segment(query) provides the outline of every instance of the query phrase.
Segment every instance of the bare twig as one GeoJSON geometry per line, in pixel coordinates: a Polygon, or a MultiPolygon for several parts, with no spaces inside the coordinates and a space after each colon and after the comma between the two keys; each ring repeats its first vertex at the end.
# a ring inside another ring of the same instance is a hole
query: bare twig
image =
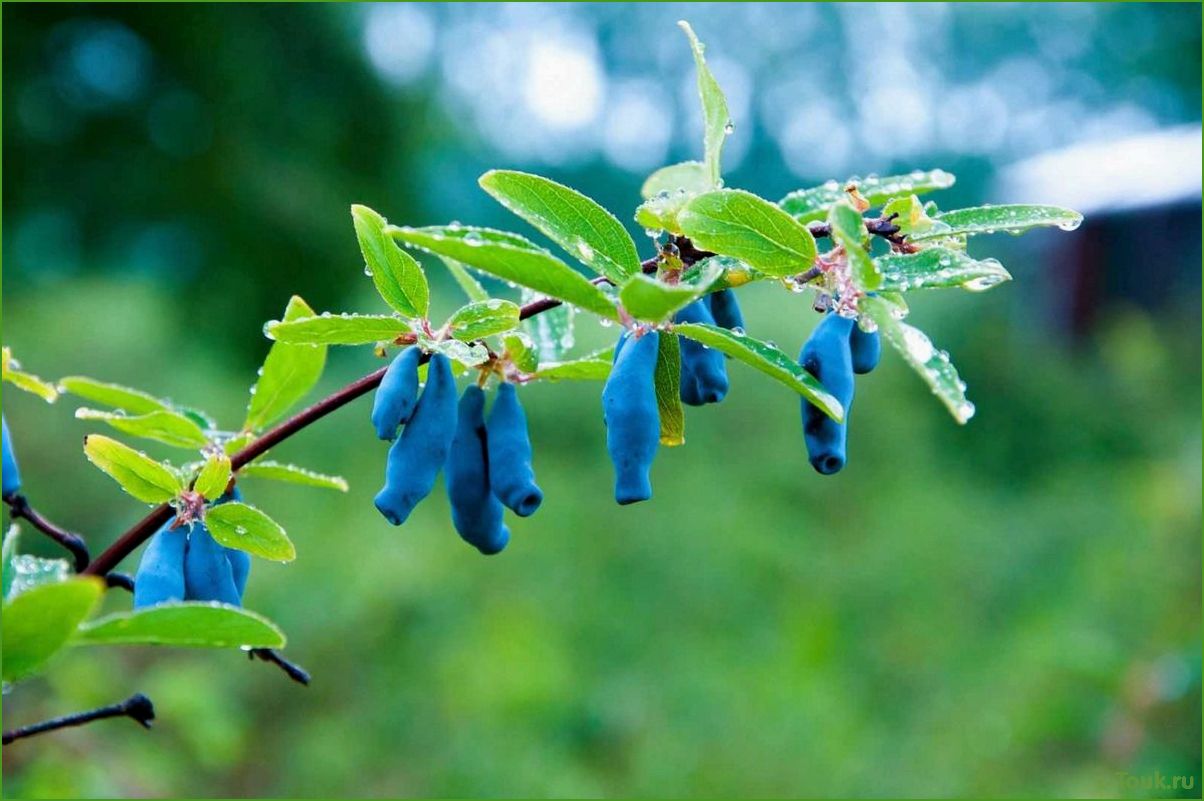
{"type": "Polygon", "coordinates": [[[278,651],[268,648],[252,648],[248,653],[250,658],[257,659],[276,665],[290,678],[297,683],[308,686],[311,679],[310,674],[298,665],[284,658],[278,651]]]}
{"type": "Polygon", "coordinates": [[[83,538],[56,525],[32,507],[27,498],[22,493],[15,493],[3,498],[9,506],[12,517],[28,520],[32,527],[49,537],[72,554],[76,572],[82,572],[88,566],[90,559],[89,550],[83,538]]]}
{"type": "Polygon", "coordinates": [[[138,693],[119,703],[87,711],[48,720],[11,730],[3,733],[3,745],[8,745],[16,740],[68,727],[80,726],[94,721],[116,717],[129,717],[144,727],[150,729],[155,716],[154,708],[150,699],[143,694],[138,693]]]}

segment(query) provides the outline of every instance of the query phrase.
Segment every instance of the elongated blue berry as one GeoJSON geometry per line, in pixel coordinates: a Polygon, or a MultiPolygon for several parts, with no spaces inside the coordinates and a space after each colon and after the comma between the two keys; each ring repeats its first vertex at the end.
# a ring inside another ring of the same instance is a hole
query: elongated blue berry
{"type": "Polygon", "coordinates": [[[231,565],[224,548],[212,537],[203,522],[194,522],[188,534],[188,543],[184,560],[185,600],[216,601],[233,605],[240,605],[240,596],[233,578],[231,565]]]}
{"type": "Polygon", "coordinates": [[[532,464],[532,448],[529,436],[526,417],[513,384],[503,382],[498,388],[486,429],[490,480],[493,492],[503,504],[520,516],[525,517],[534,513],[542,503],[543,493],[536,484],[532,464]]]}
{"type": "MultiPolygon", "coordinates": [[[[232,576],[240,601],[244,594],[251,567],[251,556],[247,552],[234,548],[226,547],[225,552],[231,566],[232,576]]],[[[243,498],[240,488],[236,486],[229,491],[225,493],[217,500],[215,504],[222,504],[232,501],[242,502],[243,498]]]]}
{"type": "Polygon", "coordinates": [[[654,375],[658,354],[659,334],[655,331],[649,331],[625,343],[606,383],[602,394],[604,418],[607,426],[607,447],[616,472],[615,497],[618,504],[628,504],[651,498],[650,468],[659,445],[660,425],[654,382],[654,375]]]}
{"type": "Polygon", "coordinates": [[[184,600],[186,592],[184,570],[184,565],[188,533],[186,528],[170,529],[175,521],[174,517],[153,535],[142,555],[135,578],[133,605],[136,610],[168,602],[184,600]]]}
{"type": "Polygon", "coordinates": [[[375,394],[372,412],[372,422],[380,440],[394,440],[398,427],[409,420],[415,409],[418,393],[418,369],[422,351],[416,346],[410,346],[397,355],[388,368],[375,394]]]}
{"type": "Polygon", "coordinates": [[[428,379],[409,422],[390,448],[387,460],[385,485],[375,498],[376,508],[394,525],[401,525],[419,502],[431,492],[439,471],[445,462],[455,430],[457,413],[457,393],[449,359],[441,354],[433,354],[429,362],[428,379]]]}
{"type": "MultiPolygon", "coordinates": [[[[680,397],[684,403],[695,406],[722,401],[729,387],[725,361],[722,353],[687,337],[679,336],[681,357],[680,397]]],[[[676,322],[715,324],[715,320],[704,300],[696,300],[678,311],[674,318],[676,322]]]]}
{"type": "Polygon", "coordinates": [[[490,487],[491,476],[484,416],[485,396],[480,386],[472,385],[466,389],[459,402],[455,435],[451,444],[445,468],[445,476],[453,523],[460,537],[486,555],[495,554],[504,549],[509,540],[509,532],[503,521],[503,506],[490,487]]]}
{"type": "Polygon", "coordinates": [[[826,475],[838,472],[846,462],[847,427],[854,391],[852,360],[849,342],[850,328],[854,325],[854,321],[830,312],[820,323],[804,345],[800,354],[800,365],[820,381],[844,408],[844,423],[837,423],[805,399],[802,400],[802,416],[805,440],[811,464],[819,472],[826,475]]]}
{"type": "Polygon", "coordinates": [[[2,495],[7,497],[19,491],[21,484],[19,469],[13,448],[10,432],[5,418],[0,415],[0,423],[2,423],[2,473],[2,495]]]}
{"type": "Polygon", "coordinates": [[[710,311],[714,320],[715,324],[730,330],[744,330],[744,321],[735,292],[729,288],[712,293],[707,296],[710,311]]]}
{"type": "Polygon", "coordinates": [[[881,344],[879,331],[867,332],[861,329],[859,325],[854,324],[851,329],[849,338],[853,371],[857,374],[866,374],[872,371],[878,364],[881,354],[881,344]]]}

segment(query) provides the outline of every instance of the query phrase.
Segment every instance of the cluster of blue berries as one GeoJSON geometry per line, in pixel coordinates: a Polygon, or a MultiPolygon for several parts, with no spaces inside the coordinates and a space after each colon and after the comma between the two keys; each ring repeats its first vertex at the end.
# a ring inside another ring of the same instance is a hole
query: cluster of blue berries
{"type": "MultiPolygon", "coordinates": [[[[187,525],[179,525],[175,516],[155,533],[144,551],[135,577],[133,605],[136,610],[174,601],[215,601],[237,606],[241,604],[251,566],[251,557],[246,552],[222,546],[212,536],[202,520],[193,520],[187,525]]],[[[217,503],[241,499],[240,491],[236,488],[221,497],[217,503]]]]}
{"type": "Polygon", "coordinates": [[[2,495],[6,498],[20,491],[21,482],[18,464],[14,453],[9,430],[6,419],[0,416],[0,424],[2,424],[2,495]]]}
{"type": "Polygon", "coordinates": [[[377,391],[372,412],[372,421],[380,438],[393,441],[387,459],[385,485],[376,496],[375,506],[390,523],[399,526],[432,490],[439,471],[444,468],[454,527],[463,539],[484,554],[496,554],[506,547],[511,534],[503,521],[503,506],[524,517],[534,514],[544,499],[531,466],[532,449],[525,415],[512,382],[501,383],[486,422],[484,391],[476,384],[467,388],[457,403],[455,382],[448,357],[437,353],[430,356],[426,383],[419,394],[418,369],[423,352],[415,345],[403,350],[391,363],[377,391]]]}

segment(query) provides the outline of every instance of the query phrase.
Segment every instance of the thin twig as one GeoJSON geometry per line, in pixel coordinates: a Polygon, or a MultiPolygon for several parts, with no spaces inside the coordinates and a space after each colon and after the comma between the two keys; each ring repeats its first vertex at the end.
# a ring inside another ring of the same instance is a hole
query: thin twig
{"type": "Polygon", "coordinates": [[[110,572],[105,575],[106,584],[108,588],[120,588],[132,593],[134,592],[135,586],[134,579],[127,574],[118,572],[110,572]]]}
{"type": "Polygon", "coordinates": [[[144,727],[150,729],[155,716],[153,704],[147,696],[139,693],[119,703],[44,721],[4,732],[2,736],[3,745],[7,745],[16,740],[68,727],[80,726],[94,721],[116,717],[129,717],[144,727]]]}
{"type": "Polygon", "coordinates": [[[278,651],[268,648],[252,648],[248,653],[251,659],[257,658],[261,660],[278,666],[289,678],[298,683],[308,686],[311,679],[310,674],[298,665],[284,658],[278,651]]]}
{"type": "Polygon", "coordinates": [[[90,559],[89,550],[83,538],[56,525],[32,507],[27,498],[22,493],[14,493],[4,498],[4,502],[9,505],[12,517],[27,520],[33,527],[53,540],[72,554],[76,572],[82,572],[89,564],[90,559]]]}

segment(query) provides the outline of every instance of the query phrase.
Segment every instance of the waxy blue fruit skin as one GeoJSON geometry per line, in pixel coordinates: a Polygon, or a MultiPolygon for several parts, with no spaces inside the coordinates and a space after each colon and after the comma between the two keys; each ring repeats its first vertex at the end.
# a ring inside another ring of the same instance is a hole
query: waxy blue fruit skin
{"type": "Polygon", "coordinates": [[[19,491],[21,483],[18,464],[15,457],[10,432],[5,418],[0,416],[2,427],[2,496],[7,497],[19,491]]]}
{"type": "MultiPolygon", "coordinates": [[[[245,589],[251,568],[251,556],[247,552],[226,546],[225,551],[231,566],[233,580],[240,600],[245,593],[245,589]]],[[[244,499],[240,490],[237,486],[220,497],[216,503],[221,504],[233,501],[240,502],[244,499]]]]}
{"type": "Polygon", "coordinates": [[[878,364],[881,354],[881,343],[879,331],[869,332],[863,331],[858,324],[853,324],[849,337],[853,371],[857,374],[866,374],[872,371],[878,364]]]}
{"type": "Polygon", "coordinates": [[[710,311],[714,319],[715,324],[730,330],[738,329],[742,331],[745,329],[743,316],[735,292],[729,288],[709,294],[707,298],[710,311]]]}
{"type": "Polygon", "coordinates": [[[385,485],[375,498],[376,507],[392,525],[401,525],[419,502],[431,492],[439,471],[445,462],[455,430],[457,413],[457,391],[449,360],[441,354],[433,354],[429,362],[428,379],[409,422],[390,448],[387,460],[385,485]]]}
{"type": "Polygon", "coordinates": [[[853,320],[829,313],[816,328],[803,347],[799,359],[800,365],[820,381],[824,386],[843,406],[845,423],[837,423],[805,399],[802,400],[802,416],[805,440],[811,464],[819,472],[826,475],[838,472],[846,462],[847,425],[854,393],[852,360],[849,342],[850,329],[854,324],[853,320]]]}
{"type": "Polygon", "coordinates": [[[410,346],[397,355],[388,368],[375,394],[371,418],[379,439],[390,441],[394,439],[401,424],[408,422],[415,409],[418,393],[418,369],[422,352],[417,346],[410,346]]]}
{"type": "Polygon", "coordinates": [[[618,504],[628,504],[651,498],[650,469],[659,445],[660,425],[654,382],[654,374],[658,356],[659,333],[650,330],[637,339],[631,339],[624,344],[604,388],[602,396],[604,417],[607,428],[607,447],[616,472],[615,497],[618,504]]]}
{"type": "MultiPolygon", "coordinates": [[[[721,352],[687,337],[679,336],[681,359],[680,396],[684,403],[694,406],[721,402],[726,395],[729,385],[724,357],[721,352]]],[[[680,309],[674,317],[675,322],[712,324],[716,322],[705,300],[697,300],[680,309]]]]}
{"type": "Polygon", "coordinates": [[[187,547],[187,528],[170,529],[175,521],[174,517],[153,536],[144,551],[135,576],[133,608],[140,609],[168,602],[184,600],[186,592],[184,573],[184,564],[187,547]]]}
{"type": "Polygon", "coordinates": [[[525,517],[534,513],[542,503],[543,493],[536,484],[532,464],[532,449],[525,415],[513,384],[503,382],[498,388],[486,430],[489,476],[493,492],[504,505],[520,516],[525,517]]]}
{"type": "Polygon", "coordinates": [[[445,476],[453,523],[460,537],[487,556],[504,550],[511,534],[503,523],[504,508],[490,487],[491,476],[484,416],[485,397],[482,389],[474,385],[467,388],[459,401],[455,435],[452,441],[445,468],[445,476]]]}
{"type": "MultiPolygon", "coordinates": [[[[216,601],[237,606],[242,602],[234,580],[231,564],[224,547],[215,540],[202,522],[194,522],[188,534],[188,543],[184,559],[185,600],[206,601],[216,601]]],[[[137,579],[134,586],[137,591],[137,579]]]]}

